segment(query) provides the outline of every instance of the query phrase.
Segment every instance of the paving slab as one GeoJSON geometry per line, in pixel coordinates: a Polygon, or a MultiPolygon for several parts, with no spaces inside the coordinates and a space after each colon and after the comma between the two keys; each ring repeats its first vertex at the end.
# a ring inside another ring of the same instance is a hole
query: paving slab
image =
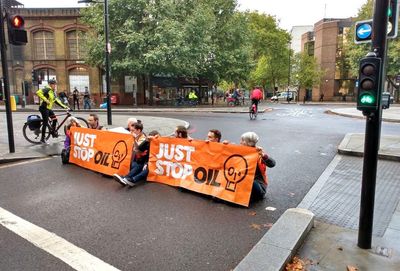
{"type": "MultiPolygon", "coordinates": [[[[338,150],[339,154],[344,154],[358,156],[362,157],[364,153],[365,134],[359,133],[348,133],[344,138],[339,145],[338,150]]],[[[385,159],[389,160],[400,161],[400,136],[396,135],[383,135],[380,139],[380,145],[378,153],[378,157],[381,159],[385,159]]]]}

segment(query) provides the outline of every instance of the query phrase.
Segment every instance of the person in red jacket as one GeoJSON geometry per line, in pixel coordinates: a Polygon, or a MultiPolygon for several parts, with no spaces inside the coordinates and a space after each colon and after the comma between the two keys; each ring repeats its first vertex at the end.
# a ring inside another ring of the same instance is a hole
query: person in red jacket
{"type": "Polygon", "coordinates": [[[254,103],[256,107],[256,112],[258,112],[258,106],[259,102],[263,97],[263,93],[258,87],[254,87],[256,88],[252,91],[250,98],[252,102],[252,103],[251,107],[254,103]]]}

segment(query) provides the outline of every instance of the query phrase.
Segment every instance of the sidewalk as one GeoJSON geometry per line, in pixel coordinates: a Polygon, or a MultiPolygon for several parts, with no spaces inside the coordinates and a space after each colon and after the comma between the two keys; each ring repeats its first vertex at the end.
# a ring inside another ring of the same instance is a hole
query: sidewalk
{"type": "MultiPolygon", "coordinates": [[[[382,110],[382,121],[391,122],[400,122],[400,107],[396,105],[395,106],[391,105],[392,106],[388,109],[382,110]]],[[[335,109],[328,110],[328,113],[336,114],[337,115],[349,117],[360,118],[364,119],[365,118],[362,114],[362,112],[357,110],[355,105],[354,107],[349,108],[345,108],[335,109]]]]}

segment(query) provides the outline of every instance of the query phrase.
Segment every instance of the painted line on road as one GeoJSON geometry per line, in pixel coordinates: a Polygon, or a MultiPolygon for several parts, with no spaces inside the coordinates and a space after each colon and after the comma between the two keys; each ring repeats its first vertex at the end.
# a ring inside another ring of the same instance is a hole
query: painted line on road
{"type": "Polygon", "coordinates": [[[76,246],[64,239],[56,235],[19,217],[0,207],[0,224],[28,241],[38,247],[44,250],[50,254],[61,260],[76,270],[88,271],[89,270],[102,270],[106,271],[110,270],[119,270],[109,264],[90,254],[84,250],[76,246]]]}
{"type": "Polygon", "coordinates": [[[27,160],[27,161],[11,163],[0,166],[0,169],[7,168],[20,165],[28,164],[36,162],[38,162],[48,160],[53,158],[51,157],[44,157],[46,158],[33,159],[27,160]]]}

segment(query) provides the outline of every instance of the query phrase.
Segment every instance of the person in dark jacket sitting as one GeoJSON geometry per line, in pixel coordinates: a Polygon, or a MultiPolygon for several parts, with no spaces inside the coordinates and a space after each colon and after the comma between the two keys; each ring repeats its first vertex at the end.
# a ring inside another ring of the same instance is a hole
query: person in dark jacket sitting
{"type": "Polygon", "coordinates": [[[151,137],[156,137],[160,135],[157,131],[153,131],[149,133],[149,138],[148,138],[138,145],[133,154],[134,156],[133,160],[131,164],[130,172],[125,176],[121,176],[117,174],[113,175],[114,179],[124,186],[127,185],[131,187],[135,186],[140,181],[146,180],[148,173],[148,166],[147,166],[149,158],[150,145],[150,141],[151,137]]]}

